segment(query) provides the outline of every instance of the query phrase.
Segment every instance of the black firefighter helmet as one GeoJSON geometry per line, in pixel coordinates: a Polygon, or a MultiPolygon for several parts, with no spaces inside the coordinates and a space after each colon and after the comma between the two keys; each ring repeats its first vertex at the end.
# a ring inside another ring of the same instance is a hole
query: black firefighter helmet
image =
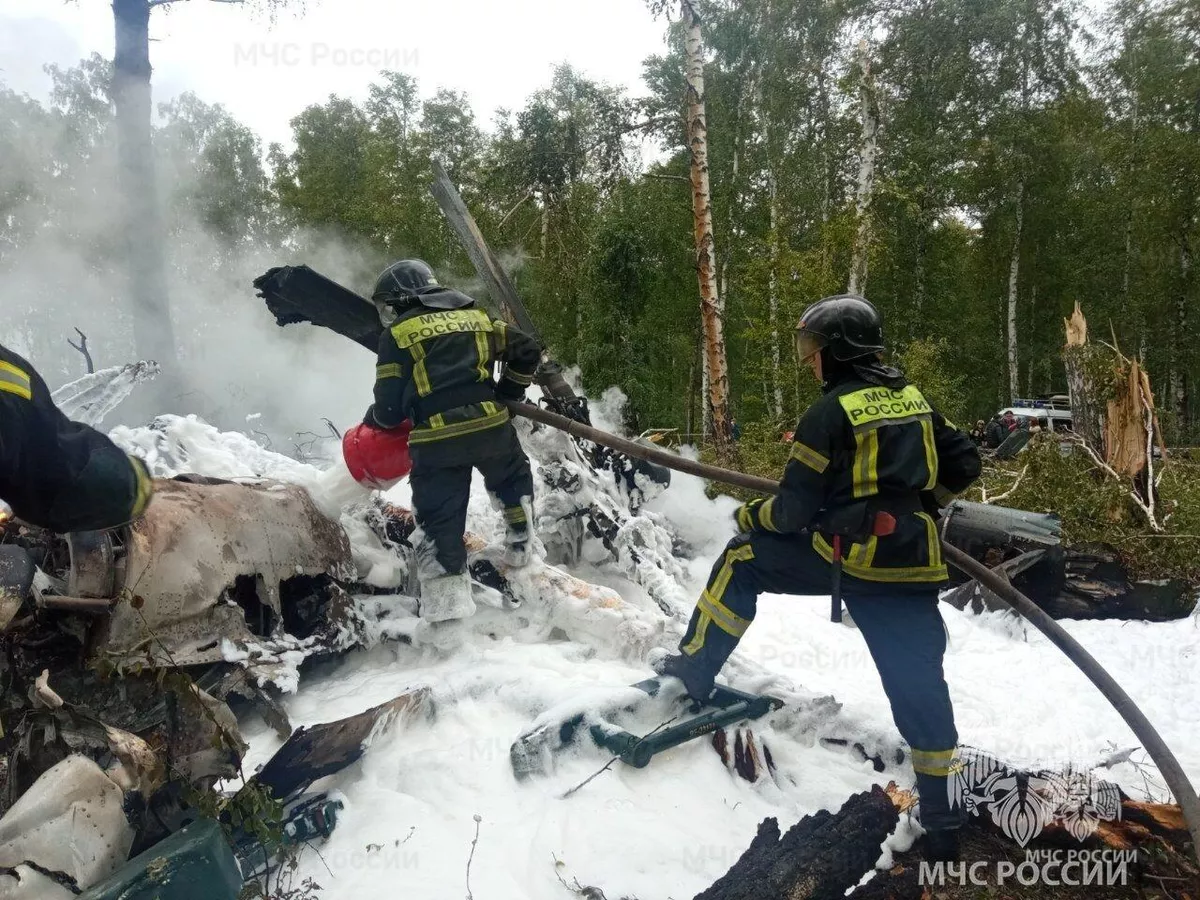
{"type": "Polygon", "coordinates": [[[403,310],[418,304],[433,309],[458,309],[471,305],[474,301],[466,295],[440,286],[433,270],[427,263],[418,259],[402,259],[388,266],[378,277],[372,298],[385,325],[391,325],[403,310]]]}
{"type": "Polygon", "coordinates": [[[845,362],[876,355],[884,350],[881,318],[875,307],[860,295],[844,294],[824,298],[808,307],[797,324],[795,338],[799,360],[803,362],[816,353],[827,349],[835,360],[845,362]]]}

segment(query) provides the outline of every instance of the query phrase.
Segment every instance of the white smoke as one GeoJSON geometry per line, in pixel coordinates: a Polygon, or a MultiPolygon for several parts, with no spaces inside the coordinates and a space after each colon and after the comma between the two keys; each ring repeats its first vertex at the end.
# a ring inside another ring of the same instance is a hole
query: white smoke
{"type": "MultiPolygon", "coordinates": [[[[137,392],[110,415],[107,425],[145,423],[158,413],[195,414],[223,429],[245,427],[246,416],[261,414],[254,425],[263,442],[287,454],[314,435],[329,436],[326,417],[340,430],[360,419],[371,399],[374,361],[370,353],[335,334],[303,324],[279,328],[250,283],[271,266],[304,263],[356,290],[365,291],[384,260],[378,253],[338,235],[255,225],[251,232],[263,235],[231,246],[200,223],[195,206],[187,201],[201,185],[195,146],[172,129],[156,131],[157,176],[165,213],[169,298],[176,341],[176,358],[157,360],[166,378],[180,387],[148,406],[146,392],[137,392]]],[[[0,86],[0,342],[30,359],[53,389],[86,373],[84,357],[67,343],[83,331],[96,369],[136,360],[122,246],[122,228],[113,134],[104,103],[73,102],[49,109],[0,86]]]]}

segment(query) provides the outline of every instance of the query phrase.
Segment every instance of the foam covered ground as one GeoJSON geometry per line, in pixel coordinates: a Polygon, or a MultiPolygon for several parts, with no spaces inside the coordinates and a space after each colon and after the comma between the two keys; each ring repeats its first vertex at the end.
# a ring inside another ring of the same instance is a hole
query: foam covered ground
{"type": "MultiPolygon", "coordinates": [[[[574,576],[620,594],[619,612],[607,591],[600,609],[545,588],[547,571],[522,574],[531,599],[515,613],[483,605],[477,621],[463,626],[453,649],[388,642],[310,672],[284,704],[295,726],[351,716],[421,684],[432,689],[434,715],[379,733],[363,760],[322,784],[344,798],[345,808],[332,839],[302,857],[301,874],[313,876],[329,899],[458,898],[467,896],[467,863],[479,825],[469,884],[478,900],[551,900],[570,896],[559,880],[599,886],[609,897],[686,898],[712,883],[739,857],[764,817],[775,816],[785,828],[807,813],[839,806],[849,794],[889,780],[912,781],[906,765],[879,774],[852,752],[820,743],[823,736],[859,740],[872,749],[900,745],[886,701],[858,631],[828,622],[828,598],[762,597],[757,619],[725,673],[738,688],[771,690],[794,704],[754,726],[778,763],[777,777],[751,785],[730,774],[704,739],[659,756],[643,771],[617,764],[565,800],[562,795],[601,768],[608,756],[588,746],[563,753],[552,774],[518,783],[507,756],[513,739],[548,709],[587,706],[647,676],[650,645],[670,646],[684,623],[649,595],[650,589],[692,599],[732,529],[730,499],[707,500],[699,480],[677,474],[671,487],[631,522],[647,534],[671,533],[691,548],[691,559],[650,559],[654,580],[600,553],[572,569],[574,576]]],[[[962,741],[1017,763],[1095,764],[1137,741],[1091,684],[1035,630],[1001,614],[974,615],[943,607],[950,638],[946,667],[962,741]]],[[[1200,782],[1200,619],[1167,623],[1068,621],[1063,625],[1109,668],[1162,733],[1192,779],[1200,782]]],[[[117,429],[114,438],[151,458],[157,475],[189,470],[213,475],[281,478],[304,484],[330,501],[341,489],[329,474],[263,450],[244,435],[221,434],[193,419],[169,418],[153,429],[117,429]]],[[[1103,773],[1134,795],[1165,797],[1156,773],[1140,751],[1103,773]]],[[[374,583],[387,583],[396,564],[352,515],[344,516],[361,570],[377,568],[374,583]]],[[[500,522],[477,481],[470,511],[470,528],[494,540],[500,522]]],[[[269,757],[280,741],[264,723],[245,724],[252,768],[269,757]]],[[[570,453],[551,435],[534,435],[522,432],[538,467],[570,453]]],[[[388,496],[405,504],[408,489],[402,484],[388,496]]]]}

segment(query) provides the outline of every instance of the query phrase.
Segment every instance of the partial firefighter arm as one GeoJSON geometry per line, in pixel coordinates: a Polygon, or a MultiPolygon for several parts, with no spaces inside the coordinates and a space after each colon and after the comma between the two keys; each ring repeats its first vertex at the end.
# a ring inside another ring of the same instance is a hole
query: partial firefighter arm
{"type": "MultiPolygon", "coordinates": [[[[749,512],[749,527],[743,530],[763,530],[784,533],[797,533],[810,525],[820,511],[825,494],[826,472],[831,463],[832,441],[823,403],[818,402],[806,412],[797,426],[790,456],[780,483],[779,493],[749,512]]],[[[739,513],[739,528],[744,524],[739,513]]]]}
{"type": "Polygon", "coordinates": [[[938,481],[933,493],[939,504],[944,506],[956,496],[966,490],[981,474],[982,464],[978,448],[967,434],[957,429],[935,409],[933,413],[934,437],[938,460],[938,481]]]}
{"type": "Polygon", "coordinates": [[[535,340],[515,326],[498,320],[493,322],[493,348],[496,359],[505,364],[497,388],[497,394],[503,399],[518,399],[522,397],[526,388],[531,384],[541,359],[541,350],[535,340]]]}
{"type": "Polygon", "coordinates": [[[89,426],[69,420],[54,404],[44,380],[28,362],[0,346],[0,494],[19,518],[60,533],[104,529],[122,525],[141,515],[149,501],[154,487],[143,462],[121,451],[109,438],[89,426]]]}
{"type": "Polygon", "coordinates": [[[374,391],[374,402],[367,412],[364,421],[369,426],[382,429],[395,429],[408,418],[405,401],[413,371],[411,354],[399,347],[391,331],[386,329],[380,334],[374,391]]]}

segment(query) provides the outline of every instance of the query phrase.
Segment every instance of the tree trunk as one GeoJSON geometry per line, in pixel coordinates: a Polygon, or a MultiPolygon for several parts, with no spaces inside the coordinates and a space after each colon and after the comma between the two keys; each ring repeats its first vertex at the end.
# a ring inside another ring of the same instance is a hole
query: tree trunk
{"type": "Polygon", "coordinates": [[[864,39],[858,46],[859,64],[861,73],[860,96],[862,133],[859,157],[859,169],[856,193],[856,207],[857,229],[853,249],[847,291],[854,294],[863,294],[866,289],[872,228],[870,208],[874,190],[876,158],[880,123],[877,100],[870,68],[867,43],[864,39]]]}
{"type": "Polygon", "coordinates": [[[147,0],[113,0],[115,43],[112,94],[116,115],[119,181],[122,197],[130,296],[134,318],[133,329],[137,356],[160,361],[166,371],[174,357],[174,343],[162,235],[162,221],[159,207],[152,146],[151,72],[148,27],[151,8],[147,0]]]}
{"type": "Polygon", "coordinates": [[[1018,184],[1015,231],[1010,259],[1007,302],[1007,347],[1010,402],[1015,402],[1019,392],[1018,375],[1017,309],[1018,297],[1018,283],[1020,260],[1020,249],[1023,227],[1025,192],[1025,183],[1023,177],[1018,184]]]}
{"type": "Polygon", "coordinates": [[[1066,332],[1066,344],[1063,354],[1072,411],[1073,429],[1099,456],[1104,457],[1104,406],[1106,399],[1104,389],[1099,381],[1108,368],[1104,360],[1099,359],[1097,349],[1087,341],[1087,322],[1079,305],[1076,301],[1073,315],[1064,321],[1066,332]]]}
{"type": "Polygon", "coordinates": [[[706,431],[715,441],[719,455],[724,455],[730,443],[730,421],[728,407],[728,371],[723,326],[723,307],[717,288],[715,268],[715,249],[707,151],[707,130],[704,91],[701,21],[690,0],[681,0],[687,61],[688,119],[697,272],[701,301],[701,315],[704,331],[707,392],[705,405],[710,417],[706,431]]]}
{"type": "Polygon", "coordinates": [[[1180,246],[1180,283],[1175,302],[1174,319],[1174,333],[1172,337],[1172,362],[1170,382],[1171,406],[1181,437],[1188,431],[1188,408],[1186,390],[1187,355],[1184,350],[1188,339],[1188,322],[1187,309],[1192,277],[1192,253],[1190,245],[1191,216],[1181,233],[1180,246]]]}
{"type": "MultiPolygon", "coordinates": [[[[1035,355],[1031,353],[1027,364],[1026,379],[1026,396],[1031,398],[1034,394],[1034,382],[1035,370],[1037,367],[1037,360],[1035,355]]],[[[1036,295],[1036,284],[1030,286],[1029,316],[1028,320],[1031,326],[1035,324],[1036,295]]]]}
{"type": "MultiPolygon", "coordinates": [[[[830,117],[830,100],[825,74],[825,68],[823,64],[818,69],[817,75],[818,93],[818,108],[821,119],[820,130],[820,139],[822,143],[822,182],[821,223],[826,224],[829,219],[832,200],[831,192],[832,186],[831,170],[832,170],[829,127],[830,117]]],[[[823,242],[824,252],[827,252],[827,242],[823,242]]]]}
{"type": "Polygon", "coordinates": [[[778,286],[778,272],[780,255],[779,212],[777,182],[773,166],[769,162],[768,177],[770,201],[769,246],[769,274],[768,293],[771,364],[771,377],[772,393],[768,395],[771,399],[771,410],[773,417],[777,420],[781,419],[783,414],[783,397],[781,367],[781,353],[778,320],[779,293],[778,286]]]}

